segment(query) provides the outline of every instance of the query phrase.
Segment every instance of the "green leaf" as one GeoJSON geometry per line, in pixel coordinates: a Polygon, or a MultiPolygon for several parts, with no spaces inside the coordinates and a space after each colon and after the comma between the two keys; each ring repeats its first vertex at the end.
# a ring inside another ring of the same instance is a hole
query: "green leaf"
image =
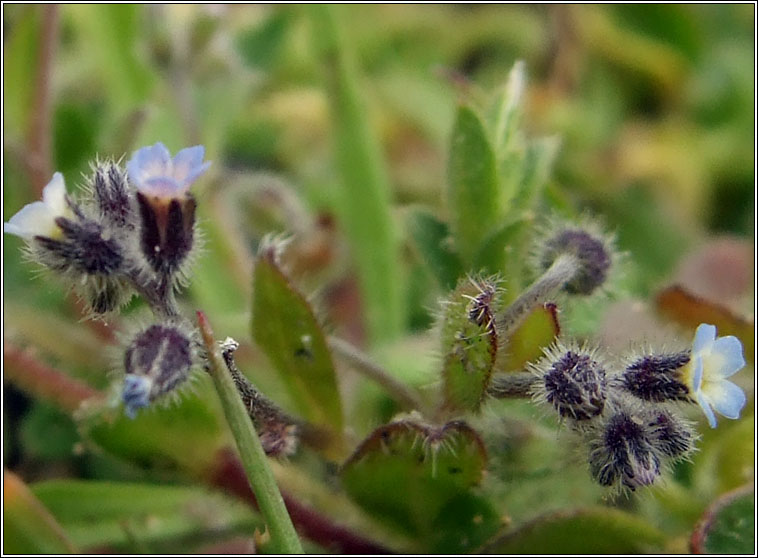
{"type": "Polygon", "coordinates": [[[536,203],[541,197],[545,187],[551,175],[553,166],[560,144],[558,137],[552,136],[531,140],[526,147],[521,162],[521,171],[520,180],[513,204],[522,210],[533,209],[536,203]]]}
{"type": "Polygon", "coordinates": [[[402,286],[398,240],[391,216],[391,190],[386,166],[378,139],[373,131],[365,101],[365,93],[359,86],[359,77],[355,62],[351,57],[353,50],[343,36],[343,23],[340,17],[342,7],[321,5],[312,8],[316,46],[321,54],[327,70],[327,85],[334,126],[336,162],[340,177],[338,207],[345,235],[351,246],[359,277],[362,296],[366,309],[368,330],[373,341],[395,337],[401,329],[403,319],[402,286]]]}
{"type": "Polygon", "coordinates": [[[558,512],[539,517],[505,533],[502,537],[485,547],[482,553],[507,554],[629,554],[650,553],[661,549],[665,541],[665,535],[655,527],[638,517],[618,509],[603,507],[595,507],[574,511],[558,512]]]}
{"type": "MultiPolygon", "coordinates": [[[[146,467],[154,467],[163,469],[180,467],[190,472],[204,473],[214,461],[216,452],[224,445],[218,413],[208,402],[194,395],[184,394],[179,402],[152,406],[140,412],[134,420],[125,415],[121,406],[116,407],[111,404],[105,403],[98,407],[83,408],[77,418],[82,434],[110,454],[146,467]]],[[[210,388],[206,383],[205,389],[200,391],[207,393],[210,388]]],[[[207,378],[200,378],[198,382],[209,382],[207,378]]]]}
{"type": "Polygon", "coordinates": [[[474,260],[473,269],[486,273],[492,274],[499,273],[505,275],[512,290],[517,285],[523,266],[521,239],[528,225],[532,223],[534,219],[523,216],[513,220],[509,220],[499,226],[484,239],[474,260]]]}
{"type": "Polygon", "coordinates": [[[408,221],[410,233],[418,248],[422,259],[430,270],[441,287],[446,290],[454,289],[458,280],[463,274],[462,264],[452,245],[452,240],[448,226],[430,213],[422,210],[412,212],[408,221]]]}
{"type": "Polygon", "coordinates": [[[56,520],[19,477],[6,470],[3,477],[3,553],[18,554],[47,554],[76,553],[76,550],[56,520]]]}
{"type": "Polygon", "coordinates": [[[546,303],[537,306],[507,341],[502,362],[498,362],[497,368],[506,371],[515,371],[522,370],[527,363],[535,360],[544,354],[542,350],[550,345],[560,333],[560,326],[557,315],[557,306],[553,303],[546,303]]]}
{"type": "Polygon", "coordinates": [[[519,129],[523,114],[522,103],[526,81],[525,65],[523,61],[517,61],[511,70],[506,83],[495,98],[494,102],[489,114],[489,121],[494,132],[495,153],[501,155],[510,149],[519,129]]]}
{"type": "Polygon", "coordinates": [[[433,554],[450,554],[471,552],[492,536],[501,524],[501,520],[497,512],[488,500],[472,493],[464,493],[450,499],[440,511],[432,526],[431,546],[429,552],[433,554]]]}
{"type": "Polygon", "coordinates": [[[206,537],[211,537],[214,532],[244,524],[247,532],[252,533],[255,527],[262,527],[262,523],[247,505],[218,494],[214,494],[202,487],[169,486],[156,484],[71,480],[52,480],[34,484],[31,489],[35,495],[55,516],[60,518],[71,538],[84,548],[106,545],[111,546],[127,545],[126,550],[137,551],[155,550],[152,545],[162,540],[206,532],[206,537]]]}
{"type": "Polygon", "coordinates": [[[462,104],[458,109],[452,136],[449,169],[448,203],[452,217],[452,227],[460,255],[467,264],[471,264],[484,239],[495,226],[501,214],[496,162],[494,152],[481,119],[473,109],[462,104]]]}
{"type": "Polygon", "coordinates": [[[500,293],[497,283],[491,280],[463,279],[444,305],[442,333],[443,368],[442,372],[446,407],[453,409],[478,410],[484,399],[498,353],[498,336],[494,318],[500,308],[500,293]]]}
{"type": "Polygon", "coordinates": [[[714,502],[706,512],[693,533],[691,540],[691,549],[693,553],[702,554],[725,554],[729,555],[752,554],[755,550],[755,501],[754,486],[750,484],[724,495],[714,502]]]}
{"type": "MultiPolygon", "coordinates": [[[[480,513],[490,517],[490,509],[486,503],[465,496],[481,481],[486,460],[485,448],[476,432],[463,422],[451,422],[442,427],[423,425],[407,419],[380,427],[364,440],[342,468],[343,485],[351,498],[370,513],[396,528],[421,540],[434,535],[438,543],[445,538],[434,533],[436,526],[459,523],[467,529],[474,516],[480,513]],[[454,502],[461,502],[466,500],[466,505],[455,506],[454,502]]],[[[463,535],[459,532],[451,536],[463,535]]]]}
{"type": "Polygon", "coordinates": [[[69,416],[57,408],[37,400],[29,411],[23,418],[21,429],[21,437],[25,452],[28,457],[47,460],[66,459],[72,457],[74,445],[79,439],[74,423],[69,416]]]}
{"type": "Polygon", "coordinates": [[[256,259],[253,280],[252,332],[254,340],[269,358],[281,375],[297,408],[297,412],[314,424],[331,428],[337,434],[341,433],[343,420],[341,400],[337,385],[333,361],[322,329],[308,301],[294,287],[278,266],[275,257],[275,247],[264,245],[256,259]]]}

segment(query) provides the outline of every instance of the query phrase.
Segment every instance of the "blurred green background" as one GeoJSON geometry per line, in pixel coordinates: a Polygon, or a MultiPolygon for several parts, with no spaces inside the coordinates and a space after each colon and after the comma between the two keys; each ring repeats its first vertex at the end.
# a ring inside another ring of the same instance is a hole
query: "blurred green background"
{"type": "MultiPolygon", "coordinates": [[[[716,277],[698,292],[753,322],[755,87],[754,5],[364,5],[340,7],[336,32],[313,7],[245,5],[4,5],[3,220],[37,197],[55,170],[64,172],[69,192],[76,192],[95,157],[127,160],[135,149],[162,140],[172,152],[201,143],[214,166],[194,187],[205,246],[182,300],[187,309],[205,309],[219,336],[232,335],[243,342],[239,363],[263,390],[286,407],[291,405],[280,380],[248,338],[252,254],[266,232],[289,233],[296,239],[286,265],[304,292],[315,293],[331,330],[359,344],[386,350],[385,363],[397,363],[399,374],[419,386],[430,382],[425,361],[408,363],[418,350],[430,346],[423,334],[433,322],[433,308],[441,292],[417,256],[404,223],[408,211],[421,205],[446,218],[447,161],[456,106],[461,99],[483,99],[504,83],[515,61],[524,60],[528,77],[523,125],[532,136],[557,135],[561,143],[542,209],[574,215],[588,211],[601,217],[631,261],[623,286],[628,296],[648,302],[665,285],[716,277]],[[339,188],[340,180],[373,181],[379,205],[390,209],[377,215],[339,188]],[[347,83],[361,103],[349,107],[340,84],[347,83]],[[364,117],[364,128],[343,130],[344,119],[364,117]],[[737,280],[724,286],[724,268],[737,280]],[[352,161],[351,149],[369,146],[352,161]],[[376,247],[367,247],[376,230],[376,247]]],[[[36,270],[23,260],[18,238],[5,236],[3,246],[4,344],[33,350],[36,357],[100,389],[107,389],[115,360],[108,340],[121,323],[98,326],[82,320],[76,300],[47,275],[31,280],[36,270]]],[[[59,410],[4,383],[4,465],[29,483],[51,478],[157,481],[184,485],[187,478],[149,463],[90,449],[73,420],[59,410]]],[[[167,541],[190,552],[205,547],[213,537],[192,539],[193,522],[164,526],[149,544],[117,518],[98,537],[72,530],[78,546],[158,552],[167,541]]],[[[373,392],[346,404],[355,430],[361,436],[397,411],[392,402],[373,392]]],[[[221,539],[249,533],[256,518],[230,504],[221,539]]],[[[586,321],[577,318],[575,332],[585,334],[600,327],[604,316],[590,313],[586,321]]],[[[164,512],[204,494],[165,494],[164,512]]],[[[142,304],[135,300],[126,310],[124,322],[144,317],[142,304]]],[[[669,531],[681,538],[686,521],[678,518],[669,531]]],[[[189,515],[210,531],[208,520],[189,515]]],[[[509,511],[516,519],[532,514],[509,511]]]]}

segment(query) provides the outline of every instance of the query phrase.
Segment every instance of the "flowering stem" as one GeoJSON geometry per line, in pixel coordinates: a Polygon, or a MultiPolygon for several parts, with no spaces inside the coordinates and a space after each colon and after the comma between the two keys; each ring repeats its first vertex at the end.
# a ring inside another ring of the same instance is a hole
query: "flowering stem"
{"type": "Polygon", "coordinates": [[[568,254],[561,254],[553,263],[540,277],[536,280],[507,308],[496,318],[498,334],[501,338],[508,339],[521,324],[537,303],[544,302],[562,288],[564,284],[572,279],[579,269],[579,262],[575,256],[568,254]]]}
{"type": "Polygon", "coordinates": [[[387,371],[371,360],[369,356],[363,353],[357,348],[346,341],[330,335],[328,342],[330,349],[340,358],[361,374],[375,381],[383,387],[405,408],[411,410],[421,410],[422,404],[418,397],[405,385],[397,380],[387,371]]]}
{"type": "Polygon", "coordinates": [[[531,388],[539,378],[534,375],[526,372],[518,373],[499,374],[494,376],[487,390],[488,394],[493,397],[501,399],[506,398],[527,398],[531,396],[531,388]]]}
{"type": "Polygon", "coordinates": [[[232,378],[215,344],[212,330],[206,316],[201,312],[197,312],[198,323],[207,352],[209,370],[224,408],[224,412],[235,440],[246,474],[270,533],[272,547],[277,552],[289,554],[302,554],[303,550],[271,470],[268,465],[265,453],[232,378]]]}

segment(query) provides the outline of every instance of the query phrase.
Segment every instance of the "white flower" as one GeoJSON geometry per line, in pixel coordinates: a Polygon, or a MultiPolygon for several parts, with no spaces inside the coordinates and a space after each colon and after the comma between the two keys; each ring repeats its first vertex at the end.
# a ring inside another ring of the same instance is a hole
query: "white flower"
{"type": "Polygon", "coordinates": [[[42,191],[43,200],[28,204],[16,213],[4,226],[4,232],[18,236],[28,241],[32,240],[36,236],[42,236],[54,238],[59,236],[61,231],[55,222],[56,217],[70,216],[71,212],[66,201],[66,192],[64,179],[61,173],[56,172],[51,180],[42,191]]]}
{"type": "Polygon", "coordinates": [[[193,182],[210,166],[210,162],[203,163],[204,147],[200,145],[183,149],[172,159],[170,153],[163,143],[159,142],[152,146],[144,147],[136,151],[133,156],[127,164],[128,177],[137,190],[146,195],[161,198],[179,198],[184,196],[193,182]]]}
{"type": "Polygon", "coordinates": [[[745,366],[742,344],[735,336],[716,337],[716,327],[708,324],[702,324],[698,327],[693,343],[691,358],[683,370],[683,379],[705,414],[711,427],[715,428],[717,424],[714,410],[725,417],[732,419],[737,419],[746,402],[746,396],[740,387],[725,379],[733,375],[745,366]]]}

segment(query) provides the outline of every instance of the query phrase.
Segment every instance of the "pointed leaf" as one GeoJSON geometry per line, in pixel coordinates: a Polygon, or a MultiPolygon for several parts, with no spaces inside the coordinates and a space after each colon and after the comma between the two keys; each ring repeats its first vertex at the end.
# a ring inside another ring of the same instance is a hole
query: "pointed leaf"
{"type": "Polygon", "coordinates": [[[648,553],[661,549],[665,541],[664,533],[637,516],[614,508],[596,507],[581,510],[548,514],[510,530],[506,534],[484,548],[482,553],[507,554],[629,554],[648,553]]]}
{"type": "Polygon", "coordinates": [[[442,521],[439,514],[456,498],[468,493],[469,489],[480,482],[486,460],[485,449],[478,435],[462,421],[451,422],[442,427],[424,425],[404,419],[376,429],[358,448],[345,464],[342,471],[343,485],[351,498],[373,515],[411,535],[427,536],[431,534],[436,521],[442,521]]]}
{"type": "Polygon", "coordinates": [[[252,329],[254,340],[269,358],[281,375],[298,407],[296,411],[312,423],[333,428],[337,434],[342,430],[342,407],[332,357],[327,345],[323,331],[310,305],[303,295],[296,290],[278,266],[273,245],[262,248],[256,260],[254,274],[252,320],[252,329]]]}
{"type": "Polygon", "coordinates": [[[534,219],[525,215],[502,223],[484,239],[474,260],[473,268],[487,274],[499,273],[504,275],[512,289],[517,285],[520,279],[525,258],[522,255],[522,238],[534,219]]]}
{"type": "Polygon", "coordinates": [[[197,473],[204,472],[213,462],[216,452],[224,443],[218,415],[208,402],[186,393],[179,402],[166,405],[156,405],[141,411],[135,419],[128,418],[120,406],[114,408],[107,404],[86,404],[81,408],[76,417],[82,435],[110,454],[123,459],[147,466],[170,468],[178,466],[197,473]]]}
{"type": "Polygon", "coordinates": [[[754,486],[749,484],[724,495],[715,501],[708,509],[694,530],[691,540],[691,549],[694,554],[724,554],[731,555],[755,553],[755,501],[754,486]]]}
{"type": "Polygon", "coordinates": [[[443,371],[443,387],[446,407],[453,409],[478,410],[486,394],[498,352],[498,337],[494,317],[500,307],[500,292],[496,283],[489,280],[466,280],[462,281],[446,302],[444,311],[442,331],[443,371]]]}
{"type": "Polygon", "coordinates": [[[3,553],[18,554],[45,554],[76,553],[75,549],[61,527],[45,506],[40,502],[19,477],[4,469],[3,482],[3,553]]]}
{"type": "Polygon", "coordinates": [[[412,213],[408,221],[410,233],[418,248],[422,259],[430,270],[441,287],[446,290],[452,290],[463,273],[463,267],[459,257],[452,246],[452,239],[448,225],[423,209],[412,213]]]}
{"type": "Polygon", "coordinates": [[[262,522],[246,504],[228,497],[210,492],[205,488],[197,486],[169,486],[156,484],[71,480],[67,479],[38,482],[31,486],[32,492],[62,523],[73,540],[83,547],[125,545],[137,546],[150,544],[150,549],[158,541],[184,536],[196,535],[204,531],[213,533],[242,523],[247,525],[251,534],[255,527],[263,527],[262,522]]]}
{"type": "Polygon", "coordinates": [[[502,362],[498,362],[497,368],[506,371],[512,371],[523,370],[526,363],[537,359],[543,354],[542,349],[548,347],[560,333],[560,327],[557,315],[557,306],[553,303],[545,303],[537,306],[507,341],[504,351],[504,358],[502,362]]]}
{"type": "Polygon", "coordinates": [[[449,166],[449,175],[448,204],[452,218],[452,226],[458,251],[465,262],[470,266],[482,242],[495,226],[501,215],[495,154],[489,140],[482,120],[473,109],[465,105],[460,105],[458,110],[452,136],[449,166]]]}

